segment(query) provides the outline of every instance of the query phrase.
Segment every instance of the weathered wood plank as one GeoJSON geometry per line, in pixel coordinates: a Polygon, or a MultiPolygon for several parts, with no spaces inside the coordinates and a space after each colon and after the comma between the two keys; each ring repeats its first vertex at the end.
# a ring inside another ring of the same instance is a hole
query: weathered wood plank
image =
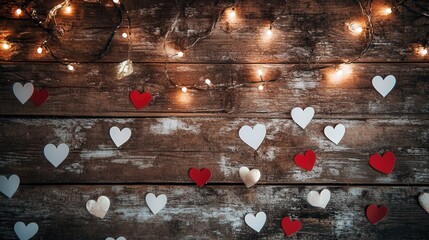
{"type": "Polygon", "coordinates": [[[316,110],[316,118],[346,117],[351,118],[361,118],[405,115],[409,116],[429,113],[429,81],[429,69],[426,64],[409,64],[405,67],[401,64],[352,64],[352,71],[348,77],[338,80],[332,78],[333,68],[308,71],[302,70],[303,65],[276,64],[269,65],[247,64],[243,65],[233,64],[175,64],[169,65],[169,73],[171,80],[179,85],[196,85],[207,89],[204,81],[207,77],[219,88],[205,91],[191,90],[185,94],[170,84],[164,76],[164,64],[135,64],[135,73],[121,81],[115,78],[117,64],[88,64],[76,66],[77,71],[72,73],[65,68],[54,64],[30,64],[16,63],[1,65],[0,100],[2,104],[0,115],[82,116],[161,116],[184,113],[195,114],[215,113],[219,116],[250,116],[288,118],[291,108],[298,106],[302,107],[311,106],[316,110]],[[30,102],[22,105],[13,94],[12,87],[15,82],[32,82],[36,89],[46,87],[50,94],[48,101],[40,109],[30,102]],[[391,74],[395,75],[398,82],[391,93],[384,99],[371,85],[372,78],[377,75],[385,76],[391,74]],[[154,96],[152,103],[144,109],[136,110],[129,100],[129,92],[134,89],[150,91],[154,96]],[[226,90],[221,86],[231,86],[258,81],[257,69],[263,69],[265,81],[280,79],[278,82],[268,83],[263,92],[257,89],[258,84],[226,90]]]}
{"type": "Polygon", "coordinates": [[[21,186],[11,200],[0,196],[0,218],[2,222],[0,229],[3,239],[16,239],[12,228],[16,221],[38,222],[40,230],[34,239],[104,239],[110,236],[115,237],[122,236],[131,239],[285,239],[280,222],[285,215],[302,221],[302,230],[294,236],[300,239],[355,239],[356,237],[368,239],[425,239],[428,233],[429,221],[428,215],[418,203],[417,196],[428,188],[422,187],[347,187],[328,186],[333,195],[326,209],[318,209],[311,206],[306,202],[306,196],[310,190],[322,190],[324,186],[260,186],[250,190],[227,186],[206,186],[201,189],[193,186],[168,186],[116,185],[112,186],[44,186],[21,186]],[[109,196],[111,202],[111,206],[105,218],[101,220],[89,214],[84,205],[90,199],[95,199],[101,195],[109,196]],[[376,225],[370,225],[365,216],[365,208],[370,204],[386,204],[389,210],[387,217],[376,225]],[[167,205],[155,216],[150,212],[143,197],[150,192],[161,194],[166,194],[168,198],[167,205]],[[267,215],[267,223],[258,235],[244,223],[244,216],[248,213],[255,213],[263,210],[267,215]]]}
{"type": "MultiPolygon", "coordinates": [[[[239,1],[236,8],[237,16],[235,20],[230,20],[226,11],[211,36],[195,45],[195,47],[186,53],[186,57],[173,61],[208,62],[297,62],[317,61],[320,57],[322,62],[340,61],[357,57],[365,46],[365,36],[352,36],[345,24],[352,21],[366,21],[358,5],[353,0],[341,1],[330,0],[322,1],[303,0],[287,1],[286,7],[283,0],[271,1],[253,1],[239,1]],[[273,29],[275,35],[270,39],[266,38],[265,32],[269,27],[270,20],[279,16],[285,8],[285,14],[276,23],[273,29]]],[[[60,15],[56,21],[67,30],[60,41],[50,41],[50,45],[58,56],[70,59],[76,58],[80,60],[90,59],[99,52],[109,36],[109,31],[115,24],[116,19],[112,1],[78,1],[73,3],[74,10],[71,16],[60,15]]],[[[372,9],[372,17],[376,36],[372,48],[360,61],[384,62],[388,61],[427,62],[427,58],[416,55],[413,50],[416,45],[425,43],[426,37],[427,20],[401,7],[391,15],[385,16],[382,12],[387,5],[385,0],[375,0],[372,9]]],[[[164,37],[178,11],[175,1],[133,0],[124,0],[123,3],[129,12],[132,26],[132,60],[138,62],[161,62],[165,60],[165,54],[163,48],[164,37]]],[[[0,51],[0,59],[18,61],[53,61],[49,54],[37,55],[36,50],[46,37],[46,33],[39,29],[29,20],[22,20],[13,15],[14,7],[11,1],[1,0],[0,16],[7,19],[0,21],[0,27],[5,38],[14,45],[10,51],[0,51]]],[[[227,1],[219,1],[217,5],[211,1],[185,1],[180,3],[181,13],[177,24],[169,39],[168,51],[173,53],[185,48],[199,36],[203,36],[211,26],[211,22],[227,1]]],[[[111,52],[101,61],[120,62],[127,58],[128,42],[118,34],[115,38],[111,52]]],[[[51,1],[38,1],[37,12],[43,15],[55,4],[51,1]]],[[[423,0],[417,1],[419,5],[429,7],[429,3],[423,0]]],[[[125,21],[119,34],[127,29],[125,21]]],[[[390,7],[397,2],[391,1],[390,7]]]]}
{"type": "Polygon", "coordinates": [[[277,183],[318,183],[419,184],[427,184],[429,180],[429,121],[404,119],[388,120],[363,120],[323,119],[313,120],[304,132],[298,125],[287,119],[201,118],[142,118],[132,119],[0,119],[0,174],[20,174],[24,183],[63,183],[74,182],[109,183],[136,182],[159,183],[186,183],[191,182],[188,176],[189,167],[206,167],[212,170],[212,182],[221,183],[242,183],[237,170],[243,166],[260,169],[262,175],[260,183],[264,184],[277,183]],[[247,124],[252,126],[261,123],[267,125],[267,136],[256,153],[239,138],[238,133],[240,127],[247,124]],[[44,146],[49,143],[66,143],[70,146],[71,152],[68,157],[58,168],[54,168],[45,158],[43,152],[44,146]],[[393,151],[397,159],[393,173],[387,176],[372,169],[368,162],[371,155],[377,153],[381,154],[386,151],[393,151]],[[308,172],[296,166],[293,160],[296,154],[303,153],[309,149],[315,150],[318,159],[312,172],[308,172]],[[112,126],[129,127],[132,131],[132,138],[118,149],[110,138],[109,130],[112,126]],[[328,140],[323,133],[324,126],[342,123],[346,126],[346,134],[338,146],[328,140]]]}

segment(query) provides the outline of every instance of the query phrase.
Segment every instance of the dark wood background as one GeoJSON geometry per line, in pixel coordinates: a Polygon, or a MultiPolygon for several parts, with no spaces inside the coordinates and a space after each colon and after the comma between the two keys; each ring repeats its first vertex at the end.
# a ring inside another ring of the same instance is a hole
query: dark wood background
{"type": "MultiPolygon", "coordinates": [[[[196,85],[204,88],[204,79],[209,78],[218,88],[183,93],[168,82],[164,74],[165,54],[163,48],[164,36],[179,10],[178,24],[170,36],[168,50],[183,47],[205,33],[225,2],[221,1],[179,1],[180,9],[171,0],[121,0],[131,17],[132,35],[131,59],[134,63],[134,74],[121,80],[116,79],[116,65],[127,58],[128,42],[119,35],[126,30],[126,20],[115,36],[111,51],[101,61],[77,65],[74,73],[57,63],[46,53],[39,55],[35,51],[47,34],[25,16],[17,18],[13,13],[16,8],[10,1],[2,0],[0,11],[0,32],[12,45],[12,49],[0,51],[0,175],[20,175],[22,184],[12,199],[0,196],[0,239],[16,239],[12,226],[18,221],[39,223],[40,230],[34,239],[102,239],[121,236],[132,239],[285,239],[280,223],[282,217],[288,216],[302,220],[303,228],[293,237],[297,239],[429,239],[429,216],[418,203],[418,194],[429,190],[429,58],[416,55],[413,48],[427,41],[429,20],[402,7],[387,17],[380,12],[400,1],[375,0],[371,8],[375,34],[374,43],[364,57],[352,66],[354,72],[340,81],[333,81],[328,77],[333,68],[307,69],[308,63],[320,60],[320,66],[330,66],[359,55],[366,43],[365,36],[352,36],[345,25],[348,21],[365,19],[355,1],[322,0],[278,1],[238,1],[236,22],[223,15],[212,34],[185,53],[185,57],[172,59],[167,68],[172,81],[180,85],[196,85]],[[48,88],[49,100],[39,109],[29,101],[24,106],[13,96],[12,85],[16,82],[32,82],[36,88],[48,88]],[[261,123],[267,125],[267,137],[256,152],[238,138],[240,126],[261,123]],[[398,159],[393,173],[387,176],[373,170],[368,163],[370,154],[393,151],[398,159]],[[43,157],[45,144],[63,142],[70,146],[70,155],[57,169],[43,157]],[[91,216],[85,209],[86,201],[106,194],[112,201],[111,207],[104,220],[91,216]],[[291,120],[290,110],[296,107],[312,106],[317,113],[305,131],[291,120]],[[385,99],[373,89],[371,79],[377,75],[391,75],[396,76],[397,85],[385,99]],[[332,197],[326,209],[313,208],[305,200],[309,190],[331,189],[332,197]],[[386,204],[389,209],[387,218],[374,227],[366,220],[364,210],[368,204],[386,204]],[[207,186],[198,189],[187,176],[190,167],[209,167],[214,175],[207,186]],[[308,149],[316,150],[317,162],[312,172],[303,171],[293,163],[293,156],[308,149]],[[136,110],[127,97],[131,90],[144,88],[155,96],[145,109],[136,110]],[[263,177],[255,187],[246,189],[237,172],[241,166],[260,169],[263,177]],[[168,195],[168,204],[154,217],[143,199],[149,192],[168,195]],[[109,137],[109,129],[113,126],[132,128],[132,138],[118,150],[109,137]],[[267,223],[259,234],[245,225],[244,215],[258,211],[267,212],[267,223]],[[343,123],[347,129],[343,139],[337,147],[324,136],[323,127],[343,123]],[[269,84],[260,92],[255,84],[231,89],[224,87],[258,81],[257,68],[263,68],[265,80],[280,80],[269,84]],[[276,23],[271,41],[263,38],[272,16],[278,17],[284,8],[284,14],[276,23]]],[[[56,20],[68,30],[60,40],[48,42],[58,57],[82,60],[93,58],[107,39],[115,18],[113,2],[105,0],[73,1],[73,15],[60,14],[56,20]]],[[[38,0],[34,6],[42,16],[59,1],[38,0]]],[[[408,3],[411,10],[418,3],[429,7],[428,3],[423,0],[408,3]]]]}

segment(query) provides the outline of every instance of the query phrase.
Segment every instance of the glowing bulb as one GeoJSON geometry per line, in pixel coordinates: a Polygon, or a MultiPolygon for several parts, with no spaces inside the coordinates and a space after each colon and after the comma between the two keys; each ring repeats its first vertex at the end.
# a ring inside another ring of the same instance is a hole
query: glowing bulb
{"type": "Polygon", "coordinates": [[[205,82],[207,85],[211,85],[211,80],[210,79],[206,79],[205,82]]]}
{"type": "Polygon", "coordinates": [[[43,48],[42,47],[38,47],[37,49],[37,53],[40,54],[42,54],[43,50],[43,48]]]}
{"type": "Polygon", "coordinates": [[[421,48],[419,52],[421,54],[419,55],[426,56],[428,53],[428,49],[426,48],[421,48]]]}
{"type": "Polygon", "coordinates": [[[261,69],[257,69],[259,70],[257,72],[260,77],[262,77],[262,75],[263,73],[261,69]]]}
{"type": "Polygon", "coordinates": [[[352,23],[348,25],[349,30],[354,33],[357,33],[358,34],[362,32],[363,30],[362,26],[358,23],[352,23]]]}
{"type": "Polygon", "coordinates": [[[188,89],[186,88],[188,87],[182,87],[182,89],[181,89],[183,93],[186,93],[188,89]]]}
{"type": "Polygon", "coordinates": [[[387,8],[384,10],[385,14],[391,14],[392,13],[392,9],[391,8],[387,8]]]}
{"type": "Polygon", "coordinates": [[[3,43],[2,46],[2,48],[6,50],[9,49],[10,49],[10,45],[7,43],[3,43]]]}
{"type": "Polygon", "coordinates": [[[343,75],[343,71],[340,69],[336,69],[335,75],[336,74],[338,76],[339,76],[343,75]]]}
{"type": "Polygon", "coordinates": [[[22,10],[19,8],[15,10],[15,14],[18,16],[20,16],[22,14],[22,10]]]}
{"type": "Polygon", "coordinates": [[[129,37],[128,36],[128,34],[124,32],[123,34],[122,32],[122,37],[125,38],[129,37]]]}
{"type": "Polygon", "coordinates": [[[67,65],[68,70],[70,71],[74,71],[76,69],[72,66],[74,65],[68,64],[70,65],[67,65]]]}
{"type": "Polygon", "coordinates": [[[185,54],[181,51],[180,51],[177,53],[178,57],[183,57],[184,55],[185,54]]]}
{"type": "Polygon", "coordinates": [[[235,13],[234,7],[230,13],[230,17],[233,18],[236,16],[236,11],[235,13]]]}
{"type": "Polygon", "coordinates": [[[264,88],[264,86],[263,85],[259,85],[258,88],[261,92],[264,88]]]}
{"type": "Polygon", "coordinates": [[[64,12],[68,14],[72,12],[72,8],[69,6],[67,6],[64,11],[66,11],[64,12]]]}
{"type": "Polygon", "coordinates": [[[270,37],[274,34],[273,33],[271,29],[268,29],[266,32],[267,36],[270,37]]]}
{"type": "Polygon", "coordinates": [[[115,4],[119,4],[119,0],[113,0],[113,1],[115,4]]]}

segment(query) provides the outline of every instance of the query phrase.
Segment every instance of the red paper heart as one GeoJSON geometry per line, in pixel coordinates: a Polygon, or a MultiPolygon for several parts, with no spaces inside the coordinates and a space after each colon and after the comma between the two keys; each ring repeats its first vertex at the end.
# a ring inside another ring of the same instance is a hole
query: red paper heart
{"type": "Polygon", "coordinates": [[[305,153],[305,155],[299,154],[295,156],[294,161],[296,165],[306,170],[311,171],[313,168],[316,161],[316,154],[311,150],[307,150],[305,153]]]}
{"type": "Polygon", "coordinates": [[[49,95],[47,89],[43,89],[39,91],[38,91],[35,87],[32,95],[30,99],[37,107],[39,107],[45,103],[49,95]]]}
{"type": "Polygon", "coordinates": [[[370,161],[369,162],[370,164],[374,169],[387,175],[391,173],[392,173],[395,163],[395,156],[393,152],[388,151],[383,154],[383,156],[378,155],[380,154],[375,154],[370,157],[370,161]]]}
{"type": "Polygon", "coordinates": [[[300,221],[298,220],[293,221],[289,218],[288,217],[284,217],[281,222],[282,227],[284,232],[288,237],[292,235],[300,230],[302,225],[300,221]]]}
{"type": "Polygon", "coordinates": [[[378,207],[377,206],[377,205],[372,204],[368,206],[366,210],[366,215],[370,223],[374,225],[381,220],[387,215],[388,210],[386,206],[382,205],[378,207]]]}
{"type": "Polygon", "coordinates": [[[211,176],[211,174],[210,170],[206,168],[202,168],[201,171],[195,168],[191,168],[189,172],[189,175],[192,180],[200,187],[204,186],[209,180],[211,176]]]}
{"type": "Polygon", "coordinates": [[[148,92],[146,92],[140,93],[139,91],[135,90],[134,90],[130,92],[129,97],[132,103],[136,108],[138,110],[146,106],[150,103],[152,99],[152,95],[148,92]]]}

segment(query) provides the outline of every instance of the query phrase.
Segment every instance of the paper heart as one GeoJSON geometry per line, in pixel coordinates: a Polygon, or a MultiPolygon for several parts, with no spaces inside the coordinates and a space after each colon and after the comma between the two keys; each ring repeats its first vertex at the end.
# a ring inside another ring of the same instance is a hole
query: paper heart
{"type": "Polygon", "coordinates": [[[37,223],[34,223],[34,222],[27,225],[26,225],[22,222],[16,222],[14,226],[14,230],[17,236],[20,240],[27,240],[31,238],[35,235],[36,235],[39,229],[39,227],[37,223]]]}
{"type": "Polygon", "coordinates": [[[259,180],[261,175],[259,170],[257,169],[248,170],[250,169],[246,167],[241,167],[239,170],[239,174],[246,187],[249,188],[256,184],[259,180]]]}
{"type": "Polygon", "coordinates": [[[266,222],[266,214],[263,212],[259,212],[255,215],[249,213],[245,215],[245,221],[248,226],[254,230],[259,233],[261,229],[262,229],[266,222]]]}
{"type": "Polygon", "coordinates": [[[246,125],[241,127],[239,131],[239,136],[242,140],[243,141],[255,150],[257,150],[259,146],[260,146],[264,139],[266,134],[266,128],[264,125],[260,124],[256,124],[253,128],[253,130],[250,126],[246,125]]]}
{"type": "MultiPolygon", "coordinates": [[[[121,237],[116,238],[116,240],[126,240],[126,238],[121,236],[121,237]]],[[[104,240],[115,240],[115,238],[109,237],[104,240]]]]}
{"type": "Polygon", "coordinates": [[[134,90],[130,92],[129,97],[132,103],[135,107],[138,110],[142,108],[147,106],[151,101],[152,100],[152,96],[149,92],[145,92],[141,93],[139,91],[135,90],[134,90]]]}
{"type": "Polygon", "coordinates": [[[375,76],[372,80],[372,84],[377,91],[384,97],[388,95],[388,94],[394,87],[396,83],[396,78],[392,75],[388,75],[387,77],[383,79],[381,76],[375,76]]]}
{"type": "Polygon", "coordinates": [[[293,221],[288,217],[284,217],[281,222],[282,228],[284,232],[288,237],[299,231],[301,228],[302,223],[298,220],[293,221]]]}
{"type": "Polygon", "coordinates": [[[86,204],[86,207],[89,213],[99,218],[104,218],[110,206],[110,201],[108,197],[104,196],[100,196],[97,200],[97,201],[92,200],[88,200],[86,204]]]}
{"type": "Polygon", "coordinates": [[[13,90],[14,94],[21,103],[24,104],[30,99],[33,93],[34,89],[33,85],[31,83],[27,83],[23,86],[21,83],[17,82],[13,84],[13,90]]]}
{"type": "Polygon", "coordinates": [[[189,172],[189,175],[192,180],[200,187],[204,186],[209,180],[211,176],[211,174],[210,170],[206,168],[202,168],[201,171],[195,168],[191,168],[189,172]]]}
{"type": "Polygon", "coordinates": [[[299,107],[296,107],[292,109],[291,114],[292,119],[302,128],[305,129],[305,127],[309,124],[313,117],[315,112],[313,108],[312,107],[308,107],[303,110],[303,109],[299,107]]]}
{"type": "Polygon", "coordinates": [[[16,175],[11,175],[9,178],[9,179],[4,176],[0,176],[0,192],[7,196],[9,198],[10,198],[14,195],[18,188],[20,184],[20,178],[16,175]]]}
{"type": "Polygon", "coordinates": [[[316,161],[316,154],[311,150],[307,150],[304,155],[300,154],[297,154],[294,159],[295,164],[300,167],[306,170],[311,171],[313,168],[316,161]]]}
{"type": "Polygon", "coordinates": [[[369,164],[376,170],[387,175],[391,173],[392,173],[395,163],[396,160],[393,152],[387,151],[389,152],[385,152],[382,157],[378,154],[373,154],[370,158],[369,164]]]}
{"type": "Polygon", "coordinates": [[[370,223],[374,225],[376,224],[386,216],[388,211],[387,207],[383,205],[377,207],[377,205],[372,204],[368,206],[366,210],[366,215],[370,223]]]}
{"type": "Polygon", "coordinates": [[[62,143],[63,144],[58,145],[58,147],[52,144],[47,144],[44,149],[44,154],[46,158],[54,167],[58,167],[67,157],[69,153],[69,148],[66,144],[62,143]]]}
{"type": "Polygon", "coordinates": [[[429,193],[423,193],[419,195],[418,199],[420,204],[427,213],[429,213],[429,193]]]}
{"type": "Polygon", "coordinates": [[[149,208],[153,213],[154,215],[158,213],[159,211],[163,209],[167,202],[167,196],[163,194],[156,196],[152,193],[148,193],[145,198],[147,204],[149,208]]]}
{"type": "Polygon", "coordinates": [[[118,127],[114,126],[115,127],[111,127],[109,132],[111,138],[117,147],[119,147],[121,146],[129,140],[131,136],[131,130],[128,128],[123,128],[121,131],[118,127]]]}
{"type": "Polygon", "coordinates": [[[329,190],[327,189],[323,189],[320,194],[316,191],[310,191],[307,196],[307,201],[311,206],[318,207],[325,209],[327,205],[330,200],[331,194],[329,190]]]}
{"type": "Polygon", "coordinates": [[[45,103],[48,98],[49,94],[47,90],[48,89],[43,89],[39,91],[36,89],[34,89],[33,93],[30,99],[37,107],[39,107],[45,103]]]}
{"type": "Polygon", "coordinates": [[[324,133],[326,137],[337,145],[341,140],[343,137],[345,133],[345,126],[342,124],[337,124],[334,129],[332,126],[326,126],[324,130],[324,133]]]}

